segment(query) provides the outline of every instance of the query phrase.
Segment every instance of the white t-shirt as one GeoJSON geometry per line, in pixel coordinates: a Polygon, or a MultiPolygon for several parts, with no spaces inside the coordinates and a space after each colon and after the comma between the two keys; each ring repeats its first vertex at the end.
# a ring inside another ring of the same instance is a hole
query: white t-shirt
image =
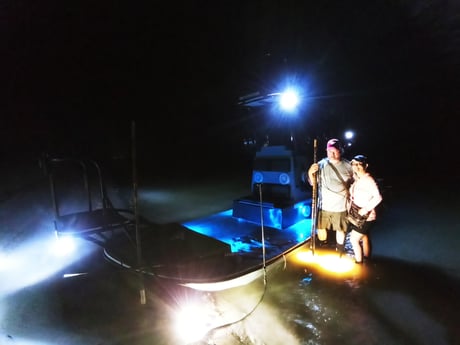
{"type": "Polygon", "coordinates": [[[379,189],[373,177],[368,173],[367,173],[360,177],[361,178],[356,178],[350,189],[351,198],[356,205],[370,212],[370,214],[367,220],[370,221],[376,219],[375,207],[382,201],[382,197],[380,193],[379,189]]]}
{"type": "Polygon", "coordinates": [[[318,181],[319,199],[319,209],[331,212],[342,212],[346,211],[346,206],[348,187],[352,179],[353,174],[350,162],[348,160],[344,159],[334,164],[335,167],[347,184],[346,187],[339,178],[334,170],[330,165],[334,163],[329,162],[328,158],[324,158],[318,162],[319,166],[319,177],[318,181]]]}

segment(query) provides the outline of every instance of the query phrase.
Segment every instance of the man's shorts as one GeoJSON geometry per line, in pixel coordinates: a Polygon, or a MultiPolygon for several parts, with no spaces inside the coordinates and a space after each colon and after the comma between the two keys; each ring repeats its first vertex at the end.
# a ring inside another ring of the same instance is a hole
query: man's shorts
{"type": "Polygon", "coordinates": [[[348,223],[347,220],[347,211],[341,212],[332,212],[321,210],[319,210],[318,217],[317,229],[323,229],[337,231],[347,232],[348,223]]]}

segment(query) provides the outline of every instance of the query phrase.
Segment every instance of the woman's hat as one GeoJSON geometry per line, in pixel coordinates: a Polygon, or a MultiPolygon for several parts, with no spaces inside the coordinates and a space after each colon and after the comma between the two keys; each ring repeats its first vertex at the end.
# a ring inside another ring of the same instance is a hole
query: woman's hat
{"type": "Polygon", "coordinates": [[[367,166],[367,157],[363,155],[357,155],[353,157],[352,162],[356,162],[360,163],[364,166],[367,166]]]}

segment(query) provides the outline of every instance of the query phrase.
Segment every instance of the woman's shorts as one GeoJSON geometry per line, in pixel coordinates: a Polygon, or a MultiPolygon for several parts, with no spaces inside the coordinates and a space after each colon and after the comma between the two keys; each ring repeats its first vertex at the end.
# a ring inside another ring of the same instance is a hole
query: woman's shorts
{"type": "Polygon", "coordinates": [[[348,231],[352,231],[353,230],[364,235],[367,235],[369,232],[369,230],[374,222],[375,221],[366,221],[363,226],[359,228],[350,223],[349,222],[349,227],[348,231]]]}

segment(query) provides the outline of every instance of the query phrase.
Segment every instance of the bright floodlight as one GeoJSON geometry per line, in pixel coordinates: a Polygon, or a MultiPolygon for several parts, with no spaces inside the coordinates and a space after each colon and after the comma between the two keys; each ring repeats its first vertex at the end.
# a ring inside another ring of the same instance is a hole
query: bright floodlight
{"type": "Polygon", "coordinates": [[[197,342],[200,340],[213,328],[212,323],[216,316],[217,315],[211,315],[203,305],[192,304],[182,306],[180,310],[177,311],[175,326],[176,334],[180,337],[182,341],[188,344],[197,342]]]}
{"type": "Polygon", "coordinates": [[[299,97],[296,92],[292,90],[288,90],[280,94],[280,105],[282,109],[287,111],[291,111],[295,109],[299,103],[299,97]]]}
{"type": "Polygon", "coordinates": [[[349,130],[345,132],[345,139],[350,140],[351,138],[352,140],[354,136],[354,132],[349,130]]]}
{"type": "Polygon", "coordinates": [[[73,237],[67,236],[63,236],[65,237],[61,237],[57,238],[54,244],[53,249],[54,253],[60,256],[64,256],[72,254],[75,250],[76,246],[75,240],[73,237]]]}

